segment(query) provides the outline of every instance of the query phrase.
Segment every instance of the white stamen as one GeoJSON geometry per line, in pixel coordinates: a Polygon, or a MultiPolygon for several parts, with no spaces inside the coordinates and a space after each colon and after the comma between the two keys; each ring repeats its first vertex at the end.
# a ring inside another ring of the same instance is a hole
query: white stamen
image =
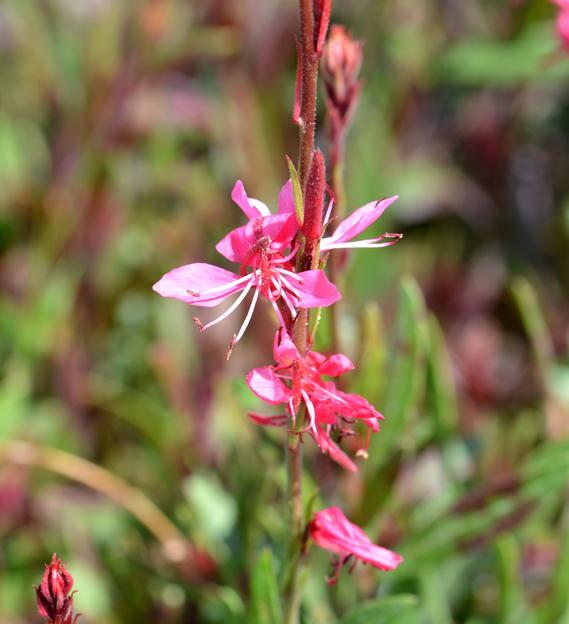
{"type": "Polygon", "coordinates": [[[278,319],[280,323],[283,328],[286,328],[286,325],[280,310],[278,306],[274,300],[270,300],[271,304],[274,309],[278,319]]]}
{"type": "Polygon", "coordinates": [[[303,279],[298,274],[283,268],[279,267],[275,269],[276,272],[289,276],[289,278],[296,280],[301,284],[303,283],[303,279]]]}
{"type": "Polygon", "coordinates": [[[307,393],[303,390],[301,390],[301,394],[304,400],[309,415],[310,421],[310,426],[313,430],[316,436],[319,436],[316,428],[316,417],[315,410],[314,406],[307,393]]]}
{"type": "Polygon", "coordinates": [[[284,289],[281,291],[281,296],[288,308],[291,313],[293,319],[296,318],[297,314],[297,310],[296,309],[290,300],[284,289]]]}
{"type": "Polygon", "coordinates": [[[278,277],[282,283],[295,297],[299,299],[301,298],[301,294],[299,293],[298,289],[291,285],[289,281],[283,276],[282,275],[278,277]]]}
{"type": "Polygon", "coordinates": [[[330,200],[325,216],[323,224],[323,230],[326,228],[329,222],[331,215],[332,209],[334,204],[334,200],[330,200]]]}
{"type": "Polygon", "coordinates": [[[248,285],[244,288],[242,292],[232,305],[223,313],[218,317],[212,321],[201,327],[200,326],[200,331],[204,331],[208,328],[222,321],[235,311],[235,310],[242,302],[246,296],[253,286],[253,281],[252,279],[248,285]]]}
{"type": "Polygon", "coordinates": [[[233,281],[227,283],[223,285],[204,290],[199,292],[188,289],[188,293],[201,298],[203,295],[207,295],[218,292],[219,294],[225,290],[230,290],[236,286],[246,281],[251,278],[252,274],[248,274],[244,276],[233,281]]]}
{"type": "Polygon", "coordinates": [[[253,314],[259,295],[259,290],[255,288],[255,292],[253,296],[251,304],[248,311],[245,319],[235,339],[235,344],[239,341],[245,332],[249,324],[253,314]]]}

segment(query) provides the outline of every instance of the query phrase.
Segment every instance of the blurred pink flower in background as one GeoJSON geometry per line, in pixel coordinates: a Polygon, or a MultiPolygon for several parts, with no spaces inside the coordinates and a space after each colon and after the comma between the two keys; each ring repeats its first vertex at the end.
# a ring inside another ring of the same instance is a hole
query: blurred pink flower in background
{"type": "Polygon", "coordinates": [[[365,533],[356,525],[348,521],[342,511],[337,507],[330,507],[314,514],[313,518],[307,527],[310,536],[318,546],[338,555],[339,559],[334,575],[329,580],[330,585],[336,582],[341,568],[351,556],[382,570],[390,571],[395,569],[403,562],[403,558],[398,554],[388,549],[375,545],[365,533]]]}
{"type": "Polygon", "coordinates": [[[569,51],[569,0],[552,0],[552,2],[558,6],[560,10],[556,20],[557,32],[563,47],[567,51],[569,51]]]}

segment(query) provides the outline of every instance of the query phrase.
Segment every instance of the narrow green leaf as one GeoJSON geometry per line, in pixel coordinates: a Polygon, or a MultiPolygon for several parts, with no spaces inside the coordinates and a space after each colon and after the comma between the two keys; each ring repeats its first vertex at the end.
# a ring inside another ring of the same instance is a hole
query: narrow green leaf
{"type": "Polygon", "coordinates": [[[270,549],[265,548],[261,554],[253,571],[251,582],[252,610],[252,624],[282,624],[283,620],[282,611],[279,595],[277,578],[270,549]]]}
{"type": "Polygon", "coordinates": [[[379,406],[380,410],[385,416],[381,434],[372,438],[368,466],[376,468],[384,462],[392,451],[402,445],[404,432],[421,395],[422,388],[426,340],[428,329],[423,295],[417,283],[411,278],[407,278],[402,281],[399,298],[397,319],[393,342],[390,346],[391,352],[387,354],[391,359],[391,364],[388,368],[386,393],[384,401],[379,406]]]}
{"type": "Polygon", "coordinates": [[[403,594],[385,597],[363,603],[351,610],[341,619],[340,624],[417,624],[420,622],[418,604],[417,598],[412,595],[403,594]]]}
{"type": "Polygon", "coordinates": [[[456,429],[457,415],[457,408],[455,387],[453,382],[449,357],[442,331],[435,317],[431,316],[429,320],[429,335],[428,366],[428,389],[431,400],[433,414],[438,435],[445,437],[456,429]]]}
{"type": "Polygon", "coordinates": [[[554,363],[554,351],[551,337],[539,303],[538,296],[528,280],[520,277],[514,281],[511,288],[514,298],[519,310],[524,327],[530,339],[534,356],[545,388],[554,363]]]}
{"type": "Polygon", "coordinates": [[[430,624],[453,624],[452,616],[448,602],[447,595],[443,586],[438,568],[434,566],[429,566],[422,571],[420,575],[421,599],[424,614],[430,624]]]}
{"type": "Polygon", "coordinates": [[[287,155],[286,157],[287,162],[292,183],[296,215],[299,226],[302,226],[304,219],[304,208],[302,190],[298,173],[291,160],[287,155]]]}

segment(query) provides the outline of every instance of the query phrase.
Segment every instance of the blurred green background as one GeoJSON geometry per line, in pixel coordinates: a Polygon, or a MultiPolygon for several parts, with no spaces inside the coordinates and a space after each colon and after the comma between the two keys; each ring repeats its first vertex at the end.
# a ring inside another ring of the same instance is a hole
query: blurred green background
{"type": "MultiPolygon", "coordinates": [[[[221,262],[213,245],[243,218],[228,196],[236,178],[243,179],[249,193],[273,206],[287,172],[284,153],[297,157],[297,129],[290,123],[294,90],[296,9],[294,0],[3,0],[0,6],[0,621],[4,624],[36,622],[33,588],[54,550],[65,560],[77,583],[76,608],[89,623],[275,623],[271,570],[281,567],[286,526],[282,432],[261,430],[247,420],[246,410],[262,408],[244,384],[244,372],[269,362],[274,323],[269,306],[259,306],[252,328],[227,363],[224,355],[238,317],[199,335],[184,304],[159,298],[150,288],[169,268],[195,261],[221,262]],[[187,560],[183,539],[194,544],[187,560]]],[[[401,195],[376,230],[404,232],[405,240],[389,250],[357,252],[351,259],[342,309],[342,345],[359,366],[348,387],[365,394],[387,417],[358,476],[347,475],[307,444],[306,488],[318,507],[338,504],[378,542],[403,554],[407,563],[390,575],[360,566],[332,589],[326,586],[327,554],[313,549],[303,608],[305,623],[501,623],[569,623],[568,475],[569,471],[569,301],[569,60],[559,53],[554,28],[555,7],[546,1],[436,0],[335,0],[333,18],[365,41],[364,90],[348,144],[347,187],[350,210],[381,196],[401,195]]],[[[317,346],[327,349],[325,317],[317,346]]],[[[327,149],[322,114],[319,144],[327,149]]]]}

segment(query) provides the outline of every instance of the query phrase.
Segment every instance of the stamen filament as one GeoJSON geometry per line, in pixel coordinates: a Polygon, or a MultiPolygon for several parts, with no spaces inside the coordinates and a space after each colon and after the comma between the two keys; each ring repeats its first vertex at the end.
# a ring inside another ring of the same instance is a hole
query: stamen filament
{"type": "Polygon", "coordinates": [[[210,327],[222,321],[235,311],[235,310],[242,302],[246,296],[253,286],[253,281],[250,281],[243,290],[239,296],[231,306],[223,313],[218,317],[212,321],[203,326],[200,325],[200,331],[204,331],[210,327]]]}
{"type": "Polygon", "coordinates": [[[235,344],[239,341],[245,332],[249,324],[253,314],[259,295],[259,290],[255,288],[255,292],[250,306],[245,319],[235,339],[235,344]]]}

